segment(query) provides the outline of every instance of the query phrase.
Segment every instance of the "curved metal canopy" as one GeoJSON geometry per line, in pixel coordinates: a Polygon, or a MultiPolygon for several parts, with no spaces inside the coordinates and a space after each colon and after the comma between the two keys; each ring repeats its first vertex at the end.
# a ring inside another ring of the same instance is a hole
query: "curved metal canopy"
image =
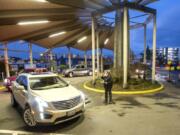
{"type": "Polygon", "coordinates": [[[114,11],[124,5],[131,7],[130,8],[144,12],[146,12],[147,17],[144,23],[136,23],[130,26],[131,29],[141,27],[148,23],[152,19],[152,15],[156,10],[146,7],[146,5],[153,2],[158,0],[129,0],[128,3],[124,3],[119,0],[46,0],[0,0],[0,42],[19,40],[23,40],[31,42],[46,48],[54,48],[63,46],[67,46],[75,48],[82,50],[87,50],[91,49],[91,16],[94,15],[96,16],[100,32],[100,46],[110,49],[113,49],[113,23],[108,22],[106,18],[103,14],[114,11]],[[20,25],[20,23],[30,21],[44,21],[44,23],[35,24],[31,25],[20,25]],[[109,38],[111,42],[105,46],[103,46],[104,42],[106,38],[109,38]],[[86,35],[86,41],[78,43],[77,41],[86,35]],[[56,36],[51,36],[56,33],[56,36]]]}

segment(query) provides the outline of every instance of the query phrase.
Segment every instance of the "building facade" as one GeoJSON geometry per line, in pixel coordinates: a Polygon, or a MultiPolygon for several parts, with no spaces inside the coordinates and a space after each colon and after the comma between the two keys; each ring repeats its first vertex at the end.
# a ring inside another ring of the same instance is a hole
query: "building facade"
{"type": "Polygon", "coordinates": [[[165,65],[169,63],[167,62],[172,62],[170,63],[177,65],[179,63],[180,57],[180,53],[179,48],[165,47],[167,48],[158,48],[156,52],[157,54],[157,64],[160,65],[165,65]]]}

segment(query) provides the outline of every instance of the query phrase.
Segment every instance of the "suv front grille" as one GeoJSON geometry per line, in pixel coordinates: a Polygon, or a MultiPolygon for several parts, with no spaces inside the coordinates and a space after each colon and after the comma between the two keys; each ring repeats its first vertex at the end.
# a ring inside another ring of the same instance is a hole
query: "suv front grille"
{"type": "Polygon", "coordinates": [[[70,109],[78,105],[81,101],[81,96],[80,96],[73,98],[73,99],[61,101],[52,102],[53,106],[57,109],[59,110],[63,110],[70,109]]]}

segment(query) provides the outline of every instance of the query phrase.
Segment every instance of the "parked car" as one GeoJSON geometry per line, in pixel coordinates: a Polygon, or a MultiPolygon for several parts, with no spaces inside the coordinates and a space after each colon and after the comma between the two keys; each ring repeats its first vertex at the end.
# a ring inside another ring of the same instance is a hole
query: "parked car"
{"type": "Polygon", "coordinates": [[[45,124],[45,125],[62,123],[63,122],[79,117],[84,114],[83,113],[85,108],[85,97],[83,93],[69,84],[57,75],[53,73],[44,73],[38,74],[27,73],[23,74],[20,74],[17,78],[13,83],[11,97],[11,102],[12,106],[16,107],[18,104],[23,110],[23,119],[26,125],[30,127],[34,127],[40,124],[45,124]]]}
{"type": "MultiPolygon", "coordinates": [[[[17,76],[18,75],[13,75],[15,76],[11,76],[5,79],[4,78],[4,83],[3,84],[7,89],[7,90],[11,92],[12,90],[11,91],[12,82],[16,80],[17,76]]],[[[47,72],[47,69],[45,68],[36,68],[34,69],[26,69],[21,71],[20,73],[24,73],[23,72],[25,73],[36,72],[47,72]]]]}
{"type": "Polygon", "coordinates": [[[171,74],[171,81],[175,86],[180,88],[180,72],[175,72],[171,74]]]}
{"type": "Polygon", "coordinates": [[[68,76],[69,77],[80,76],[87,75],[91,76],[92,74],[92,69],[87,67],[84,65],[77,65],[71,68],[72,69],[67,69],[63,71],[63,75],[67,77],[68,76]]]}
{"type": "Polygon", "coordinates": [[[15,81],[17,76],[13,76],[9,77],[5,79],[4,78],[4,83],[3,84],[9,92],[10,91],[11,91],[12,82],[15,81]]]}

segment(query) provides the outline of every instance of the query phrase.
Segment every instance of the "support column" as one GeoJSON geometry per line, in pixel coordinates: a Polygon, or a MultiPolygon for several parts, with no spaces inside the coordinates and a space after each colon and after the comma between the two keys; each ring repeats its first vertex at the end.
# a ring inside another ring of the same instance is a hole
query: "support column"
{"type": "Polygon", "coordinates": [[[84,51],[84,61],[86,68],[87,66],[87,51],[84,51]]]}
{"type": "Polygon", "coordinates": [[[97,31],[96,35],[96,39],[97,53],[97,57],[96,55],[97,59],[97,75],[99,76],[100,67],[99,69],[100,66],[98,65],[100,65],[99,60],[99,32],[97,31]]]}
{"type": "Polygon", "coordinates": [[[157,30],[156,23],[156,15],[154,15],[153,18],[153,50],[152,63],[152,80],[154,83],[155,79],[156,65],[156,34],[157,30]]]}
{"type": "Polygon", "coordinates": [[[122,13],[121,9],[117,10],[116,9],[115,23],[114,38],[114,66],[112,66],[116,69],[119,69],[117,68],[122,67],[123,63],[123,11],[122,13]]]}
{"type": "Polygon", "coordinates": [[[8,49],[7,42],[4,42],[4,59],[5,67],[6,77],[10,77],[9,67],[8,56],[8,49]]]}
{"type": "Polygon", "coordinates": [[[92,76],[94,78],[92,78],[94,83],[95,79],[95,19],[92,15],[92,29],[91,27],[92,33],[92,72],[93,70],[92,74],[93,72],[92,76]]]}
{"type": "Polygon", "coordinates": [[[128,22],[129,21],[128,14],[128,8],[126,7],[124,7],[123,23],[123,42],[124,40],[123,49],[123,88],[127,88],[128,82],[127,84],[128,78],[128,64],[129,58],[127,57],[129,57],[128,53],[129,43],[129,31],[128,33],[129,29],[128,22]]]}
{"type": "Polygon", "coordinates": [[[146,47],[147,49],[146,40],[146,35],[147,37],[146,33],[147,27],[145,23],[144,25],[144,54],[143,63],[146,64],[147,63],[146,60],[146,47]]]}
{"type": "Polygon", "coordinates": [[[54,66],[53,59],[53,54],[51,49],[50,54],[50,65],[51,63],[50,68],[51,72],[53,72],[53,64],[54,66]]]}
{"type": "Polygon", "coordinates": [[[29,56],[31,68],[33,65],[33,61],[32,48],[32,43],[29,43],[29,56]]]}
{"type": "Polygon", "coordinates": [[[68,47],[68,64],[70,70],[71,68],[71,54],[70,47],[68,47]]]}
{"type": "Polygon", "coordinates": [[[102,68],[104,67],[103,60],[103,49],[101,47],[101,55],[100,53],[101,61],[100,59],[101,63],[101,72],[102,74],[104,69],[102,68]]]}

